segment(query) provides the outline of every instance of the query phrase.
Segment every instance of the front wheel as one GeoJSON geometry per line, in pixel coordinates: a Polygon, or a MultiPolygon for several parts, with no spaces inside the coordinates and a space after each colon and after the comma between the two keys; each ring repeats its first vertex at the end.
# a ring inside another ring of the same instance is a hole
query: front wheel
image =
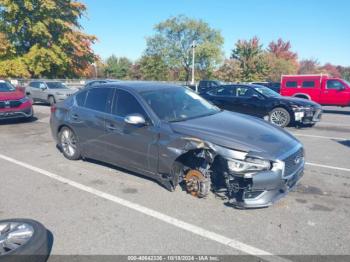
{"type": "Polygon", "coordinates": [[[286,109],[278,107],[272,110],[269,115],[269,121],[273,124],[283,128],[289,125],[291,118],[290,114],[286,109]]]}
{"type": "Polygon", "coordinates": [[[67,127],[63,127],[60,132],[59,135],[59,146],[62,151],[63,154],[67,159],[72,160],[79,160],[81,157],[81,155],[79,147],[77,138],[75,134],[71,129],[67,127]]]}

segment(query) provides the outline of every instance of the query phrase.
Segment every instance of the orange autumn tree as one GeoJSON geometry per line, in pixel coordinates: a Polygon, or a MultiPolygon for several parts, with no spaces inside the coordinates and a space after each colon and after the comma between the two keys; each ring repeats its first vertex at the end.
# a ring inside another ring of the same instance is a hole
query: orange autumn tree
{"type": "Polygon", "coordinates": [[[82,30],[79,20],[86,12],[86,6],[78,1],[70,0],[0,0],[0,77],[42,77],[55,78],[78,77],[88,74],[90,64],[94,62],[96,57],[91,48],[92,44],[96,41],[96,36],[85,34],[82,30]]]}

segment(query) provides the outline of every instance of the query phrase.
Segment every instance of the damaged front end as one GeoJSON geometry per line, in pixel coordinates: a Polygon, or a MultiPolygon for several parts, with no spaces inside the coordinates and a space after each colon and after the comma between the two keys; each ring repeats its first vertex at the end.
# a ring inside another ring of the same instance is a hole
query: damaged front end
{"type": "Polygon", "coordinates": [[[186,138],[180,154],[175,163],[176,168],[171,177],[173,179],[172,185],[182,184],[189,194],[199,197],[205,197],[211,191],[222,198],[227,200],[227,204],[239,208],[252,208],[265,207],[270,205],[288,193],[297,183],[303,174],[304,164],[304,150],[300,145],[285,153],[278,159],[270,159],[262,154],[251,152],[246,152],[238,151],[219,146],[193,138],[186,138]]]}

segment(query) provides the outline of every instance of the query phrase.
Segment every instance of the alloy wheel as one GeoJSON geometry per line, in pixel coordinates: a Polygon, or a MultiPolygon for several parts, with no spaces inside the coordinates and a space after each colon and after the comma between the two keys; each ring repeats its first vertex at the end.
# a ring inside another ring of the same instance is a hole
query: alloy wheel
{"type": "Polygon", "coordinates": [[[71,157],[74,156],[77,150],[77,143],[76,138],[74,134],[71,130],[67,129],[64,129],[61,135],[61,143],[62,149],[67,155],[71,157]]]}
{"type": "Polygon", "coordinates": [[[26,223],[14,222],[9,222],[1,222],[0,225],[0,256],[8,253],[17,249],[28,242],[32,237],[34,233],[34,230],[32,226],[26,223]]]}

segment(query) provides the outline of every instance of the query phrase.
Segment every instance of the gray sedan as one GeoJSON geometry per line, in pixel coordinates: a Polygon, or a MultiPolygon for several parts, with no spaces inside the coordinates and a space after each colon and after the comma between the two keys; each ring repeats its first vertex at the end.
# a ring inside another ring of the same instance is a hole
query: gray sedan
{"type": "Polygon", "coordinates": [[[221,110],[192,91],[182,87],[146,82],[117,82],[82,90],[63,102],[53,107],[50,121],[52,134],[65,157],[71,160],[86,158],[94,159],[112,164],[142,174],[158,181],[171,191],[180,184],[189,194],[199,197],[206,197],[211,190],[227,199],[228,204],[242,208],[263,207],[268,206],[288,193],[297,183],[303,174],[304,166],[304,149],[298,140],[280,128],[254,117],[221,110]]]}

